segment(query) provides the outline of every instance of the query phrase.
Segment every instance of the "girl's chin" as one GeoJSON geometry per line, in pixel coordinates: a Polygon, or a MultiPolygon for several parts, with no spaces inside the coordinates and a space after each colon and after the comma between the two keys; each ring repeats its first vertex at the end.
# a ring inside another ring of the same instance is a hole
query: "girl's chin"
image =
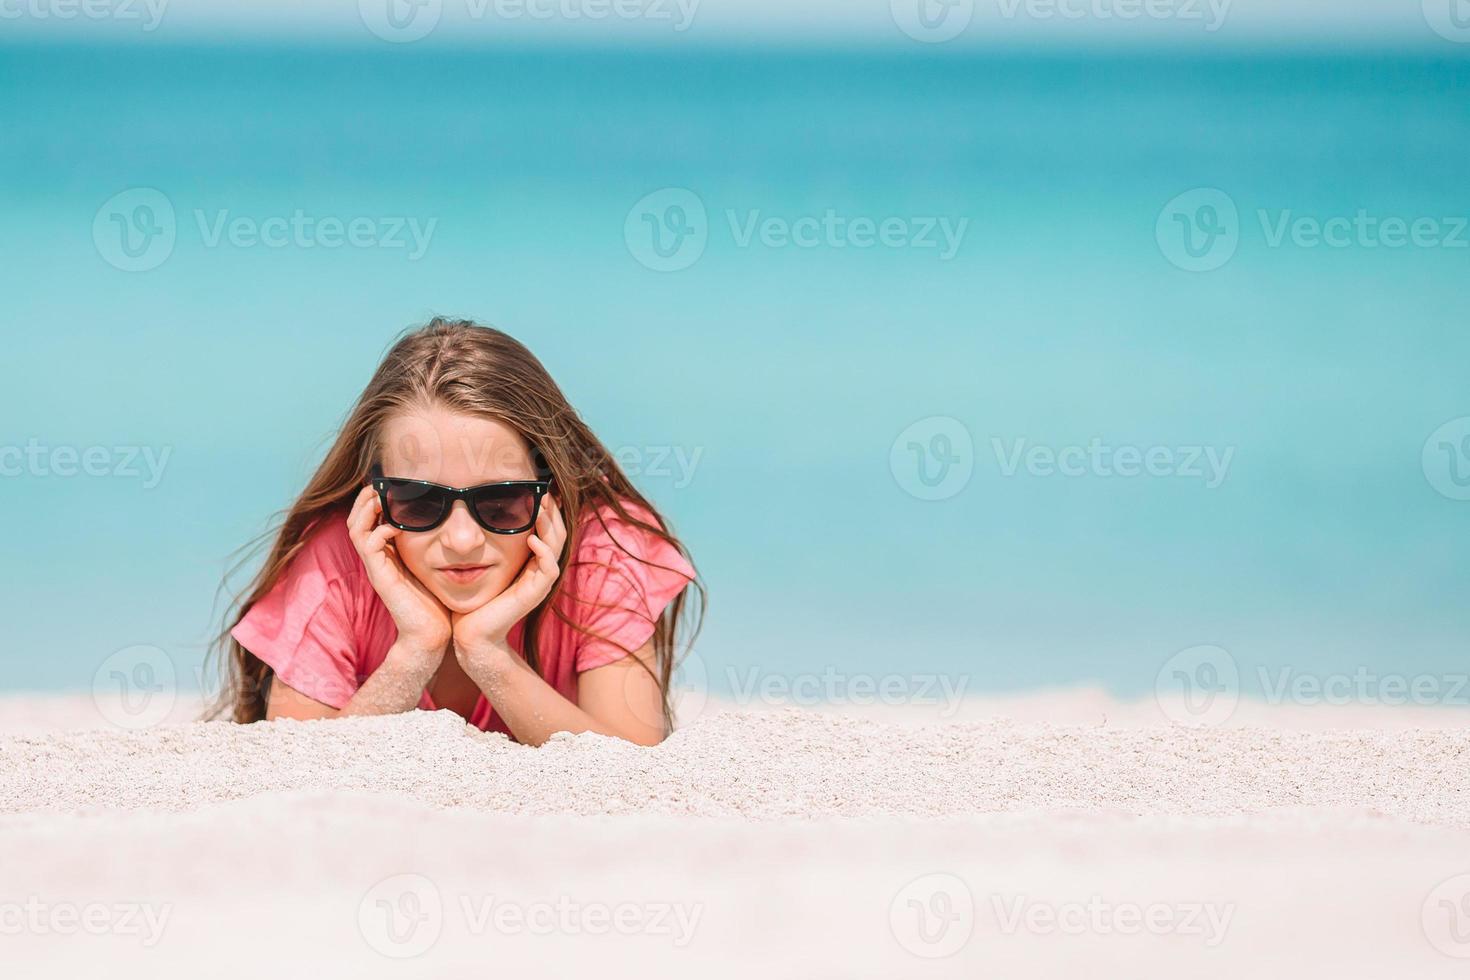
{"type": "Polygon", "coordinates": [[[470,613],[483,606],[490,597],[483,589],[476,589],[471,593],[467,594],[463,592],[449,593],[439,590],[435,590],[436,596],[449,612],[462,615],[470,613]]]}
{"type": "Polygon", "coordinates": [[[462,615],[470,613],[482,607],[502,591],[505,586],[492,582],[476,582],[473,587],[457,588],[436,582],[431,590],[442,605],[453,613],[462,615]]]}

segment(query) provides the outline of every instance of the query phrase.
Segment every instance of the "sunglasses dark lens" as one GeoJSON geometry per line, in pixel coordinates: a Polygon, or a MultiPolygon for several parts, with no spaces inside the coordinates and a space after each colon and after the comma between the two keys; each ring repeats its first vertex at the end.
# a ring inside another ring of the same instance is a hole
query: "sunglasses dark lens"
{"type": "Polygon", "coordinates": [[[412,483],[387,483],[387,515],[393,523],[409,528],[428,529],[439,523],[445,511],[445,499],[443,493],[435,488],[412,483]]]}
{"type": "Polygon", "coordinates": [[[505,531],[518,531],[531,527],[536,506],[536,495],[533,488],[519,487],[492,487],[477,493],[474,498],[475,515],[485,526],[505,531]]]}

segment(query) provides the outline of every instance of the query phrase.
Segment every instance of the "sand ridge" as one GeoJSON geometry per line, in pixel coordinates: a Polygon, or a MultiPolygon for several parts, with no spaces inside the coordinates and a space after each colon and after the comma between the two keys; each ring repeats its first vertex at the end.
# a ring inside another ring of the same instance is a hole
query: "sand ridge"
{"type": "Polygon", "coordinates": [[[0,813],[118,810],[180,811],[264,793],[325,790],[395,794],[438,808],[490,813],[566,815],[647,814],[775,820],[833,817],[956,817],[1013,812],[1082,810],[1133,815],[1231,816],[1289,808],[1349,809],[1455,828],[1470,828],[1470,730],[1291,732],[1266,729],[1113,728],[1023,724],[1000,720],[911,727],[790,709],[770,712],[707,714],[652,749],[597,735],[559,735],[538,750],[477,731],[449,712],[414,712],[392,717],[261,724],[195,723],[134,732],[97,730],[0,737],[0,813]]]}

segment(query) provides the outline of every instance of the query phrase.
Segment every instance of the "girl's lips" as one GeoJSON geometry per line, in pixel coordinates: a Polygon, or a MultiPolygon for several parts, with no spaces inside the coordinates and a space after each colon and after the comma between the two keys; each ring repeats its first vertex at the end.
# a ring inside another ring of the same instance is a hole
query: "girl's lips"
{"type": "Polygon", "coordinates": [[[488,565],[451,568],[441,568],[440,572],[451,581],[457,584],[469,584],[476,580],[488,570],[488,565]]]}

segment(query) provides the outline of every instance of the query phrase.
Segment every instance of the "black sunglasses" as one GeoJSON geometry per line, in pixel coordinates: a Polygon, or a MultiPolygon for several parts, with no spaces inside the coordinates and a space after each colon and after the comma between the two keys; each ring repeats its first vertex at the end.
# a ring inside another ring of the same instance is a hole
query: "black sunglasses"
{"type": "Polygon", "coordinates": [[[551,481],[509,481],[464,488],[453,488],[423,481],[384,477],[381,464],[373,464],[370,471],[371,484],[379,496],[385,521],[402,530],[413,532],[429,531],[441,525],[448,517],[456,500],[463,500],[470,513],[481,527],[494,534],[515,534],[527,532],[535,525],[542,497],[549,492],[551,481]]]}

